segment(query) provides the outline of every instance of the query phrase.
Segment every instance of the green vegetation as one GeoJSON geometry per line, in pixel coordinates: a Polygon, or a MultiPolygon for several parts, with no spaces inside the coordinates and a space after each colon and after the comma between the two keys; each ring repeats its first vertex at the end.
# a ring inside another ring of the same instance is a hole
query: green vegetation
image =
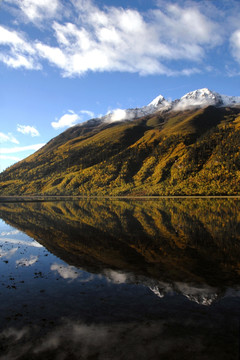
{"type": "Polygon", "coordinates": [[[104,123],[92,122],[71,128],[50,141],[47,145],[26,159],[14,165],[0,174],[0,195],[44,194],[49,195],[235,195],[240,194],[240,108],[217,108],[210,106],[204,109],[180,112],[169,112],[165,114],[156,114],[131,121],[108,124],[104,123]]]}

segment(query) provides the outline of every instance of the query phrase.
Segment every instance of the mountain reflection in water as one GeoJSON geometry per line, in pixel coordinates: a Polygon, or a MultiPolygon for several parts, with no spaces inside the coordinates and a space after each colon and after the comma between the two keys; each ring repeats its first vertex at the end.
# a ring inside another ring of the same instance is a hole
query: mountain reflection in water
{"type": "MultiPolygon", "coordinates": [[[[40,358],[61,358],[83,359],[182,359],[187,357],[199,359],[236,359],[238,351],[238,322],[240,311],[240,201],[236,199],[204,199],[109,200],[89,200],[54,202],[0,203],[0,216],[7,224],[26,234],[47,252],[44,256],[44,266],[50,270],[52,278],[46,278],[45,289],[41,290],[41,302],[37,294],[29,292],[29,296],[38,308],[38,312],[28,308],[32,317],[32,323],[26,324],[19,316],[9,323],[5,318],[2,324],[0,359],[40,358]],[[42,326],[39,320],[43,316],[52,320],[42,326]],[[62,263],[56,261],[60,258],[62,263]]],[[[35,253],[24,260],[15,258],[16,270],[23,266],[41,266],[42,253],[35,253]]],[[[17,288],[15,294],[19,294],[18,307],[24,296],[17,288]]],[[[5,301],[8,295],[3,289],[0,294],[5,301]]],[[[2,261],[6,252],[2,246],[2,261]]],[[[11,298],[13,308],[15,303],[11,298]]]]}

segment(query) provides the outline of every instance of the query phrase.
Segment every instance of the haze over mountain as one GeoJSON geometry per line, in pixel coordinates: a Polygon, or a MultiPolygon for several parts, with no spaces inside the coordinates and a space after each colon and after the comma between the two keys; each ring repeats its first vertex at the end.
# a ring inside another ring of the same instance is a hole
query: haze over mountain
{"type": "Polygon", "coordinates": [[[161,94],[147,105],[141,108],[123,110],[119,109],[100,118],[93,119],[70,128],[53,139],[34,154],[14,165],[0,174],[0,191],[1,195],[39,194],[60,195],[177,195],[213,195],[240,194],[240,159],[239,154],[240,132],[240,97],[222,95],[204,88],[189,93],[177,100],[166,100],[161,94]]]}

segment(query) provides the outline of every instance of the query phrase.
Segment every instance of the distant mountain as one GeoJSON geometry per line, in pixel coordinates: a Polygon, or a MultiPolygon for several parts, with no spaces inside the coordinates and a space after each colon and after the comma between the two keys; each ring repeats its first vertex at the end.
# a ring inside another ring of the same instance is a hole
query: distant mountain
{"type": "Polygon", "coordinates": [[[234,97],[222,95],[207,89],[200,89],[186,94],[180,99],[173,101],[167,101],[161,94],[149,104],[141,108],[124,110],[119,109],[100,118],[90,120],[70,128],[50,141],[42,148],[24,160],[14,165],[0,174],[0,195],[40,194],[59,195],[192,195],[219,195],[240,194],[240,156],[239,152],[240,136],[240,97],[234,97]]]}
{"type": "Polygon", "coordinates": [[[240,104],[240,97],[232,96],[221,95],[206,88],[202,89],[196,90],[188,93],[179,99],[173,101],[167,100],[161,95],[158,96],[151,102],[146,106],[139,108],[123,110],[124,109],[118,109],[113,112],[106,115],[101,118],[100,117],[101,121],[108,122],[127,120],[131,120],[158,112],[164,112],[174,110],[184,110],[204,107],[210,105],[221,107],[222,106],[232,106],[240,104]]]}

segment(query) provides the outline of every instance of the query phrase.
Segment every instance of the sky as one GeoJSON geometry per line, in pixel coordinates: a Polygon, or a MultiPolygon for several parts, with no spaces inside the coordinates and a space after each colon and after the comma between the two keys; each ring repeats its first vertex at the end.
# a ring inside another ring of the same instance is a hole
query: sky
{"type": "Polygon", "coordinates": [[[167,99],[174,100],[191,91],[201,88],[208,88],[221,94],[240,96],[240,0],[232,0],[115,0],[0,0],[0,171],[31,154],[53,138],[71,126],[118,109],[135,108],[145,106],[161,93],[167,99]]]}

